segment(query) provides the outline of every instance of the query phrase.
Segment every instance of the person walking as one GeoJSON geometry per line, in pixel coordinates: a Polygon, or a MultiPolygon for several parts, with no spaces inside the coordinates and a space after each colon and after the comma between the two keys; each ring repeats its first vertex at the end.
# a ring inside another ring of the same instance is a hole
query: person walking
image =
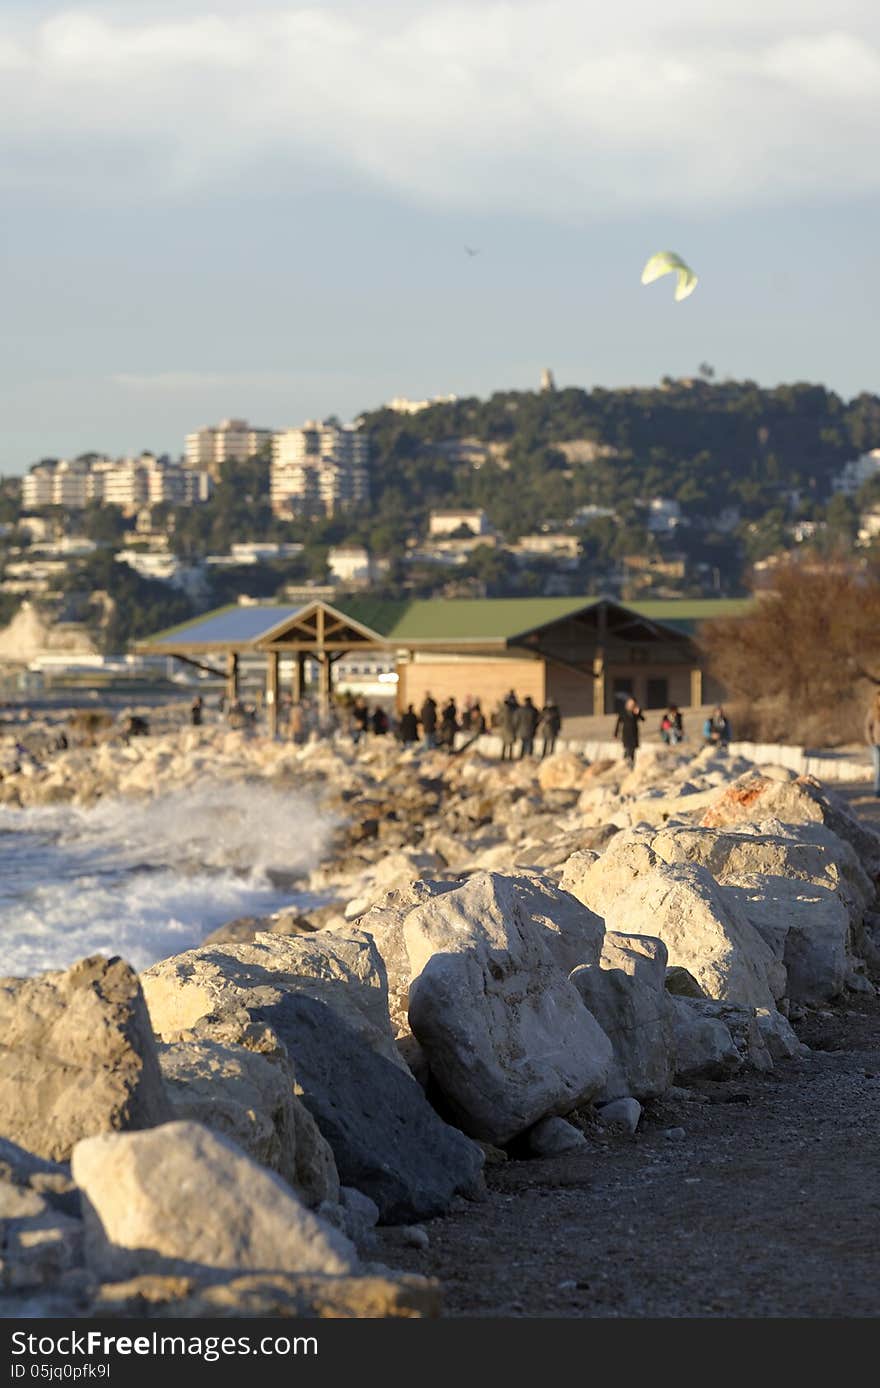
{"type": "Polygon", "coordinates": [[[368,730],[369,722],[369,712],[365,701],[362,696],[357,696],[351,709],[351,734],[353,743],[356,748],[368,730]]]}
{"type": "Polygon", "coordinates": [[[730,722],[721,706],[717,706],[714,710],[712,715],[705,720],[704,727],[704,737],[707,744],[726,747],[730,742],[732,736],[730,722]]]}
{"type": "Polygon", "coordinates": [[[880,797],[880,688],[874,694],[865,721],[865,741],[870,745],[872,754],[874,779],[873,788],[875,796],[880,797]]]}
{"type": "Polygon", "coordinates": [[[443,707],[440,728],[439,743],[449,751],[453,751],[455,736],[459,728],[457,708],[454,698],[450,698],[443,707]]]}
{"type": "Polygon", "coordinates": [[[431,694],[427,691],[419,713],[419,719],[422,729],[425,749],[430,750],[436,746],[437,713],[437,705],[431,694]]]}
{"type": "Polygon", "coordinates": [[[684,740],[683,718],[677,705],[670,705],[662,718],[660,727],[661,739],[668,745],[676,745],[684,740]]]}
{"type": "Polygon", "coordinates": [[[406,711],[400,716],[398,731],[398,736],[401,743],[405,747],[416,743],[419,737],[418,726],[418,719],[413,704],[408,704],[406,711]]]}
{"type": "Polygon", "coordinates": [[[515,732],[520,741],[520,759],[534,754],[534,740],[540,717],[539,713],[533,703],[531,696],[526,695],[515,716],[515,732]]]}
{"type": "Polygon", "coordinates": [[[373,735],[383,736],[387,734],[389,730],[389,720],[385,711],[378,705],[374,710],[370,718],[370,724],[373,735]]]}
{"type": "Polygon", "coordinates": [[[190,710],[191,722],[192,726],[201,726],[203,717],[203,699],[201,695],[196,695],[192,702],[190,710]]]}
{"type": "Polygon", "coordinates": [[[542,707],[538,729],[538,733],[542,740],[541,759],[553,754],[558,736],[561,730],[561,713],[555,700],[550,696],[542,707]]]}
{"type": "Polygon", "coordinates": [[[636,752],[639,746],[639,723],[646,721],[635,698],[631,696],[626,699],[624,707],[618,715],[614,731],[614,737],[621,740],[625,760],[629,762],[630,766],[634,766],[636,752]]]}
{"type": "Polygon", "coordinates": [[[518,703],[511,705],[509,699],[505,699],[499,706],[497,717],[497,730],[501,738],[501,760],[512,760],[514,746],[516,738],[516,716],[518,708],[518,703]]]}

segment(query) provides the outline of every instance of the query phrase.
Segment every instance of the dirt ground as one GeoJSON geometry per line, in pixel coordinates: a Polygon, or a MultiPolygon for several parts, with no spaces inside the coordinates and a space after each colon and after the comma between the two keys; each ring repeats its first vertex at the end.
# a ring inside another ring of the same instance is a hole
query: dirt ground
{"type": "Polygon", "coordinates": [[[588,1146],[573,1154],[540,1161],[511,1161],[488,1168],[488,1197],[480,1204],[461,1202],[453,1213],[426,1226],[431,1245],[424,1252],[389,1245],[388,1260],[442,1281],[446,1316],[533,1317],[866,1317],[880,1313],[880,1003],[860,996],[843,1005],[808,1015],[799,1035],[813,1049],[810,1057],[728,1083],[700,1083],[683,1097],[647,1105],[637,1135],[604,1136],[596,1125],[588,1131],[588,1146]]]}
{"type": "MultiPolygon", "coordinates": [[[[880,1309],[880,998],[851,994],[834,1006],[808,1011],[796,1029],[812,1054],[780,1065],[769,1076],[752,1073],[725,1083],[704,1082],[647,1106],[636,1135],[610,1135],[596,1124],[587,1125],[588,1147],[554,1159],[507,1162],[487,1168],[488,1198],[477,1204],[460,1201],[451,1214],[426,1226],[431,1245],[423,1251],[400,1247],[390,1232],[384,1257],[395,1265],[436,1277],[444,1287],[445,1315],[455,1317],[668,1318],[873,1317],[880,1309]]],[[[860,787],[844,788],[858,812],[880,829],[880,804],[860,787]]]]}

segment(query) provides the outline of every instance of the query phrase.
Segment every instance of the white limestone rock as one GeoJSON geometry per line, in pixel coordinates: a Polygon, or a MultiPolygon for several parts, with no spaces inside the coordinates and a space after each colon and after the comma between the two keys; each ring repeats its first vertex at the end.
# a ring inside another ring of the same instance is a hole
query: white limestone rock
{"type": "Polygon", "coordinates": [[[82,1193],[87,1263],[99,1277],[112,1281],[155,1271],[203,1274],[207,1268],[332,1274],[347,1274],[357,1266],[357,1252],[345,1237],[305,1207],[281,1177],[254,1163],[236,1144],[195,1122],[168,1123],[143,1133],[103,1135],[77,1143],[72,1160],[73,1175],[82,1193]]]}
{"type": "Polygon", "coordinates": [[[462,886],[413,910],[405,919],[404,936],[413,977],[409,994],[409,1021],[427,1056],[432,1074],[460,1125],[473,1136],[500,1146],[547,1115],[563,1115],[601,1091],[612,1057],[610,1042],[558,965],[546,942],[549,930],[530,919],[529,893],[519,890],[516,882],[496,874],[479,873],[462,886]]]}
{"type": "Polygon", "coordinates": [[[640,1099],[661,1095],[671,1084],[673,1075],[667,1026],[665,978],[667,951],[662,941],[656,938],[607,931],[598,966],[579,967],[571,973],[571,981],[611,1041],[614,1056],[601,1094],[606,1101],[630,1095],[640,1099]]]}
{"type": "Polygon", "coordinates": [[[288,993],[300,993],[333,1008],[363,1039],[366,1044],[401,1068],[405,1068],[396,1047],[388,1012],[388,987],[385,966],[372,938],[353,928],[347,933],[323,930],[307,936],[288,937],[265,933],[257,934],[253,942],[204,946],[161,961],[142,974],[142,983],[154,1029],[166,1040],[192,1027],[200,1019],[236,1006],[259,1015],[288,993]]]}
{"type": "Polygon", "coordinates": [[[623,833],[615,837],[602,857],[584,876],[577,890],[581,899],[605,919],[606,930],[659,937],[667,947],[669,965],[686,967],[709,996],[754,1006],[773,1006],[775,998],[785,995],[786,975],[781,961],[744,914],[737,902],[727,899],[707,868],[694,864],[664,865],[642,835],[623,833]]]}

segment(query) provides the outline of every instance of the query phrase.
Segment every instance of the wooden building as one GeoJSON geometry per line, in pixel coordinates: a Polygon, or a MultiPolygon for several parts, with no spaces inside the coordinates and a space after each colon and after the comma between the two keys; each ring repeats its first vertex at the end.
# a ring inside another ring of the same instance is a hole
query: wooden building
{"type": "Polygon", "coordinates": [[[245,605],[218,610],[162,633],[138,646],[142,653],[172,655],[226,678],[230,700],[237,697],[240,659],[244,656],[266,658],[266,701],[274,723],[284,660],[293,700],[301,698],[307,660],[317,664],[319,699],[326,704],[332,695],[334,665],[343,654],[361,650],[384,651],[398,672],[397,707],[419,706],[428,691],[439,701],[453,696],[460,705],[470,696],[490,711],[512,688],[521,700],[527,693],[538,706],[553,696],[564,717],[614,713],[630,693],[647,709],[696,706],[720,698],[722,693],[705,674],[695,631],[700,620],[745,609],[746,601],[655,601],[626,606],[606,598],[470,599],[388,602],[361,597],[346,599],[342,609],[320,599],[297,606],[245,605]]]}

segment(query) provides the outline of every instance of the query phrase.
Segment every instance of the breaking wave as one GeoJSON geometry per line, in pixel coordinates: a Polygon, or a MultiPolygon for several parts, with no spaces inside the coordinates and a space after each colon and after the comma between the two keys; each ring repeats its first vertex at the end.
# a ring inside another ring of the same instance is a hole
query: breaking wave
{"type": "Polygon", "coordinates": [[[27,975],[46,969],[63,968],[89,953],[120,954],[139,970],[163,957],[196,946],[211,930],[237,916],[266,914],[290,904],[308,905],[310,899],[295,882],[323,857],[333,825],[309,796],[261,785],[217,782],[145,800],[104,799],[88,809],[69,805],[24,809],[0,808],[0,974],[27,975]]]}

